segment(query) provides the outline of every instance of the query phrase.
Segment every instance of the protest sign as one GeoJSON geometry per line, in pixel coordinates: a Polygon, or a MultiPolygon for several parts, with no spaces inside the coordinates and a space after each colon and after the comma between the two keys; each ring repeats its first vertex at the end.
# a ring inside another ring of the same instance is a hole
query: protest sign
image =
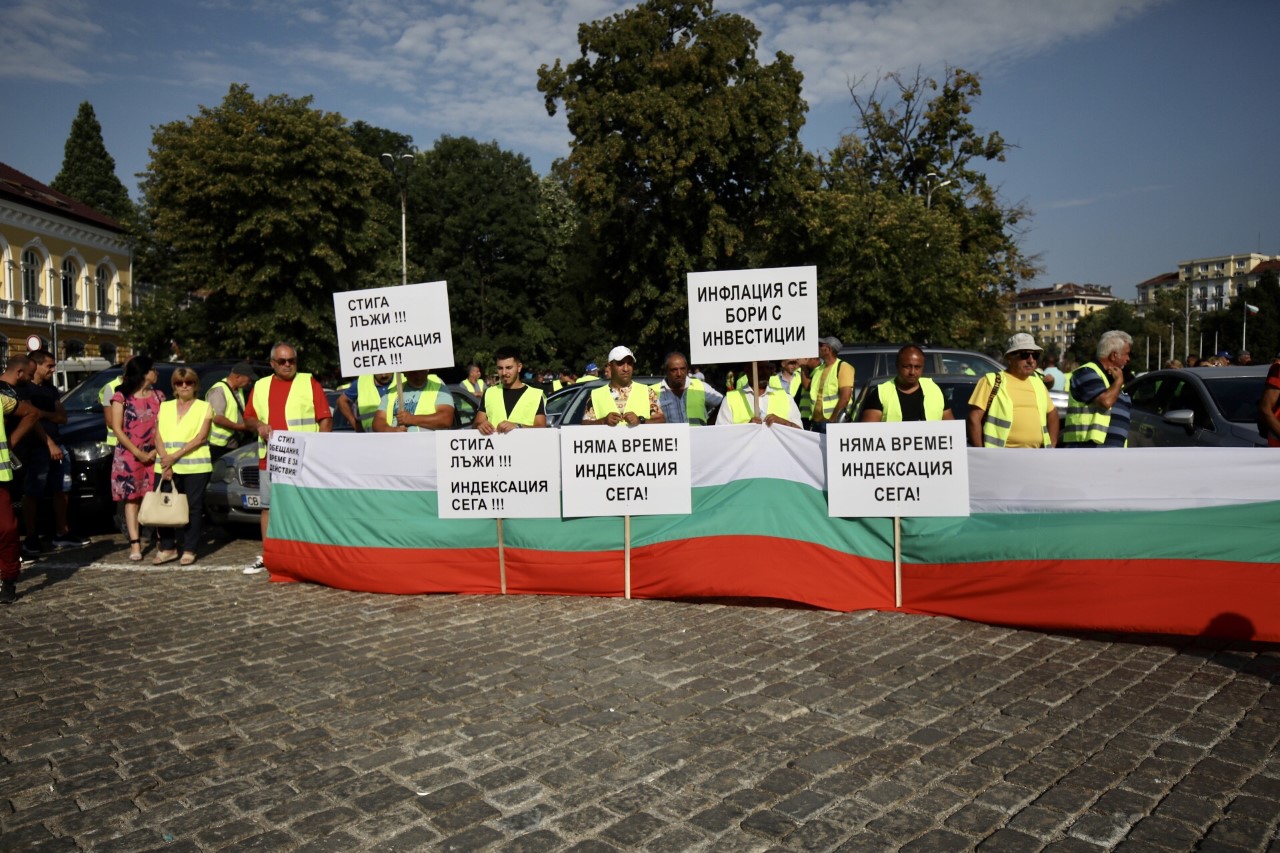
{"type": "Polygon", "coordinates": [[[964,421],[947,421],[913,422],[845,423],[828,425],[826,438],[828,517],[969,516],[968,459],[964,421]]]}
{"type": "Polygon", "coordinates": [[[435,369],[454,366],[454,358],[446,281],[434,282],[334,293],[333,298],[340,365],[343,376],[352,376],[410,370],[435,369]]]}
{"type": "Polygon", "coordinates": [[[560,514],[560,447],[557,431],[550,429],[517,429],[508,433],[485,436],[473,431],[438,431],[436,435],[438,513],[440,518],[558,518],[560,514]]]}
{"type": "Polygon", "coordinates": [[[688,514],[691,510],[691,461],[688,424],[647,424],[633,427],[573,426],[560,428],[562,471],[563,517],[673,514],[688,514]]]}
{"type": "Polygon", "coordinates": [[[690,337],[690,361],[696,364],[717,364],[816,356],[818,344],[817,279],[816,266],[690,273],[687,278],[690,337]]]}
{"type": "Polygon", "coordinates": [[[271,435],[268,445],[267,466],[273,481],[279,478],[292,478],[297,476],[301,468],[304,444],[298,441],[296,434],[281,430],[274,430],[271,435]]]}

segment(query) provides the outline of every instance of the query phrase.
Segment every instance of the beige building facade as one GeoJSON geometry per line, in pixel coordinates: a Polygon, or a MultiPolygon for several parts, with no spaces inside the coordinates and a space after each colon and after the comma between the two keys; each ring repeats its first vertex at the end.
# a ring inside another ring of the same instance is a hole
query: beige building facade
{"type": "Polygon", "coordinates": [[[1015,332],[1030,333],[1044,349],[1061,355],[1074,341],[1075,328],[1078,321],[1094,311],[1101,310],[1117,300],[1111,293],[1110,287],[1090,284],[1061,283],[1051,287],[1022,290],[1013,297],[1008,323],[1015,332]]]}
{"type": "Polygon", "coordinates": [[[61,361],[72,357],[102,358],[114,364],[130,355],[121,325],[122,310],[131,305],[133,252],[123,227],[118,222],[0,162],[0,359],[27,352],[27,340],[34,336],[61,361]]]}
{"type": "Polygon", "coordinates": [[[1201,312],[1208,312],[1230,307],[1242,291],[1256,282],[1258,276],[1253,274],[1260,265],[1280,258],[1258,253],[1246,253],[1185,260],[1178,263],[1177,273],[1158,276],[1138,285],[1137,307],[1140,312],[1146,307],[1154,304],[1156,293],[1186,284],[1190,286],[1190,301],[1193,308],[1201,312]]]}

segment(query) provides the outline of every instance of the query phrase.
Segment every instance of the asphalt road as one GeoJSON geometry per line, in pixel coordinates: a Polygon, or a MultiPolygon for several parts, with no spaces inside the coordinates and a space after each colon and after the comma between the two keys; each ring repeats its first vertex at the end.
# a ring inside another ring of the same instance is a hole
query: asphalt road
{"type": "Polygon", "coordinates": [[[888,613],[843,614],[783,606],[553,597],[385,596],[270,582],[238,571],[259,552],[256,539],[211,535],[195,568],[128,563],[121,537],[101,536],[88,548],[51,555],[25,572],[17,603],[0,611],[0,849],[9,850],[875,850],[1275,850],[1280,813],[1280,646],[1177,638],[1055,634],[888,613]]]}

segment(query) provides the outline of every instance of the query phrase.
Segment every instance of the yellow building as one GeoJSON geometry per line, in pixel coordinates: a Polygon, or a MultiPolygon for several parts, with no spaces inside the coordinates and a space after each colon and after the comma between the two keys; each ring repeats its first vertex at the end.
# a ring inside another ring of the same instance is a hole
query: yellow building
{"type": "Polygon", "coordinates": [[[1086,284],[1063,283],[1044,288],[1022,290],[1014,296],[1009,317],[1009,325],[1016,332],[1030,333],[1044,349],[1061,355],[1073,343],[1076,324],[1080,319],[1115,302],[1118,298],[1111,294],[1109,286],[1086,284]]]}
{"type": "Polygon", "coordinates": [[[132,248],[120,223],[0,162],[0,357],[6,361],[11,353],[25,354],[29,337],[34,336],[59,359],[99,356],[114,364],[130,355],[121,327],[121,309],[132,304],[132,248]]]}

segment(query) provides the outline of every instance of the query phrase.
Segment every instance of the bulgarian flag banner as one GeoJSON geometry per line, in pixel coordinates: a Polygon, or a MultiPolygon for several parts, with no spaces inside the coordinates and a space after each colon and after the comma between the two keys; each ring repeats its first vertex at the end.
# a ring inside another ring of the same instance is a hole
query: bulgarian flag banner
{"type": "Polygon", "coordinates": [[[744,425],[691,429],[692,509],[691,514],[632,517],[628,544],[622,518],[440,519],[437,507],[451,496],[437,493],[435,437],[431,434],[289,434],[299,449],[291,472],[273,477],[271,522],[263,554],[274,581],[311,581],[345,589],[389,593],[624,595],[624,549],[629,555],[631,597],[691,599],[736,597],[782,599],[834,610],[880,609],[949,616],[1024,627],[1178,633],[1280,641],[1280,502],[1273,499],[1280,476],[1280,456],[1253,449],[969,450],[970,517],[914,519],[906,502],[886,510],[901,516],[901,537],[895,538],[893,517],[828,518],[824,463],[825,437],[782,427],[744,425]],[[900,562],[900,586],[895,585],[895,559],[900,562]]]}

